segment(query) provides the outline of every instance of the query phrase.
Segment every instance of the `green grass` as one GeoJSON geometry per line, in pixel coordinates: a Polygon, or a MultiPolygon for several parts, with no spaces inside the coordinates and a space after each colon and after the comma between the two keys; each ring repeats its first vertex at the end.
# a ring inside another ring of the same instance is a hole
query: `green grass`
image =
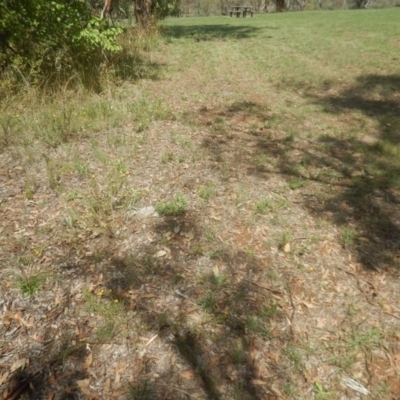
{"type": "Polygon", "coordinates": [[[314,385],[314,389],[315,399],[320,400],[334,398],[334,393],[330,391],[325,390],[323,385],[322,384],[322,383],[317,381],[314,385]]]}
{"type": "Polygon", "coordinates": [[[289,180],[288,183],[289,188],[293,190],[301,188],[304,186],[305,186],[306,182],[304,179],[298,178],[293,178],[289,180]]]}
{"type": "Polygon", "coordinates": [[[150,385],[147,381],[142,381],[144,382],[141,382],[136,385],[131,385],[129,388],[129,392],[127,396],[125,397],[129,400],[150,400],[154,397],[153,391],[150,385]]]}
{"type": "Polygon", "coordinates": [[[214,294],[212,291],[208,292],[206,296],[200,300],[199,305],[206,310],[211,311],[214,309],[217,304],[217,299],[214,294]]]}
{"type": "Polygon", "coordinates": [[[354,228],[352,227],[345,227],[343,228],[342,229],[342,240],[343,246],[344,248],[348,248],[352,245],[354,244],[357,234],[354,228]]]}
{"type": "Polygon", "coordinates": [[[24,274],[20,274],[17,279],[17,285],[23,295],[32,296],[38,292],[43,286],[45,282],[49,275],[50,274],[44,273],[39,273],[35,274],[30,274],[26,275],[24,274]]]}
{"type": "Polygon", "coordinates": [[[267,198],[259,201],[256,203],[253,210],[255,214],[266,214],[271,210],[272,206],[272,200],[267,198]]]}
{"type": "Polygon", "coordinates": [[[158,203],[155,208],[157,212],[161,215],[166,216],[173,216],[180,215],[185,213],[187,209],[187,204],[186,199],[182,196],[183,195],[177,194],[173,200],[158,203]]]}
{"type": "Polygon", "coordinates": [[[206,184],[206,185],[201,186],[199,190],[199,197],[203,199],[204,200],[209,200],[215,196],[216,194],[216,189],[214,185],[210,184],[206,184]]]}
{"type": "Polygon", "coordinates": [[[247,358],[246,349],[245,349],[243,341],[240,340],[236,340],[231,347],[229,354],[235,364],[242,364],[246,362],[247,358]]]}

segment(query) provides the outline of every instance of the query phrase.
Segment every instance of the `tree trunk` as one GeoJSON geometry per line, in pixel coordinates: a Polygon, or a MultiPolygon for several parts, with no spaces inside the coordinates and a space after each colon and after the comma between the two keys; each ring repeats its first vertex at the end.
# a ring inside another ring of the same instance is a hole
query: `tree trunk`
{"type": "Polygon", "coordinates": [[[145,29],[150,25],[152,18],[152,0],[136,0],[135,3],[135,16],[137,24],[140,29],[145,29]]]}
{"type": "Polygon", "coordinates": [[[285,7],[285,0],[276,0],[276,8],[278,12],[280,12],[284,11],[285,7]]]}

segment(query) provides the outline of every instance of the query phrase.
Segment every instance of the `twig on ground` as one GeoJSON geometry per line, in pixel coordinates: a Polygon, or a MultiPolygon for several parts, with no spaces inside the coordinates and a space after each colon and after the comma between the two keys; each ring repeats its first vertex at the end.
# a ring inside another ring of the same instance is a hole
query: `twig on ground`
{"type": "MultiPolygon", "coordinates": [[[[345,269],[338,267],[336,267],[340,270],[348,274],[353,276],[357,281],[358,286],[360,290],[364,295],[368,303],[376,307],[377,305],[371,302],[368,298],[368,296],[364,291],[361,286],[359,281],[360,279],[369,284],[371,288],[375,291],[375,289],[374,285],[370,282],[364,279],[358,277],[355,273],[348,271],[345,269]]],[[[383,313],[393,317],[400,320],[400,317],[396,315],[381,309],[380,309],[382,312],[383,313]]]]}
{"type": "Polygon", "coordinates": [[[281,291],[277,289],[273,289],[268,287],[264,285],[258,284],[258,283],[248,279],[244,279],[244,281],[254,284],[254,285],[271,292],[275,294],[279,294],[282,295],[285,294],[281,291]]]}
{"type": "Polygon", "coordinates": [[[290,330],[292,335],[293,341],[297,341],[296,340],[295,332],[293,326],[293,322],[295,314],[295,310],[296,310],[291,291],[290,284],[288,283],[287,287],[292,308],[292,312],[289,321],[290,319],[290,330]]]}
{"type": "Polygon", "coordinates": [[[145,347],[149,346],[158,336],[158,334],[155,334],[145,345],[145,347]]]}
{"type": "Polygon", "coordinates": [[[383,313],[393,317],[400,320],[400,317],[396,315],[383,310],[382,311],[383,313]]]}
{"type": "Polygon", "coordinates": [[[4,400],[15,400],[17,399],[27,390],[32,379],[27,379],[25,382],[21,383],[21,385],[17,387],[14,391],[7,396],[4,400]]]}
{"type": "Polygon", "coordinates": [[[160,386],[162,386],[170,388],[174,390],[182,393],[192,398],[197,399],[199,398],[197,397],[192,395],[186,392],[171,385],[164,384],[160,383],[160,386]]]}

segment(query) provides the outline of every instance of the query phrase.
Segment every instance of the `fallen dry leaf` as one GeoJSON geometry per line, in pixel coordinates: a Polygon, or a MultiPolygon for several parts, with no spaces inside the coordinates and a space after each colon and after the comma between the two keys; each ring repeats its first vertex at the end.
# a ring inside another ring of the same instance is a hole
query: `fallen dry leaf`
{"type": "Polygon", "coordinates": [[[258,385],[266,385],[267,383],[261,380],[257,379],[253,379],[251,382],[253,383],[251,384],[258,385]]]}
{"type": "Polygon", "coordinates": [[[180,376],[186,379],[190,380],[194,379],[194,374],[192,369],[186,369],[188,370],[184,370],[180,372],[180,376]]]}
{"type": "Polygon", "coordinates": [[[93,353],[90,353],[86,359],[82,367],[84,368],[82,369],[86,369],[89,368],[92,363],[93,359],[93,353]]]}
{"type": "Polygon", "coordinates": [[[290,248],[290,243],[286,243],[284,247],[283,246],[283,251],[287,253],[290,252],[291,246],[290,248]]]}
{"type": "Polygon", "coordinates": [[[90,394],[89,385],[89,379],[86,379],[82,380],[78,380],[76,381],[78,386],[82,391],[84,394],[88,395],[90,394]]]}
{"type": "Polygon", "coordinates": [[[110,392],[111,386],[111,380],[108,376],[105,381],[103,387],[103,394],[106,395],[110,392]]]}
{"type": "Polygon", "coordinates": [[[5,373],[0,376],[0,386],[4,383],[5,383],[9,375],[9,371],[6,371],[5,373]]]}
{"type": "Polygon", "coordinates": [[[55,393],[54,392],[50,392],[47,397],[47,400],[53,400],[55,396],[55,393]]]}
{"type": "Polygon", "coordinates": [[[268,358],[276,362],[279,362],[279,354],[276,354],[268,352],[264,352],[264,355],[268,358]]]}
{"type": "Polygon", "coordinates": [[[160,250],[156,253],[156,257],[163,257],[168,253],[164,250],[160,250]]]}
{"type": "Polygon", "coordinates": [[[307,307],[308,308],[315,308],[315,305],[309,302],[304,301],[300,301],[300,305],[301,304],[307,307]]]}
{"type": "Polygon", "coordinates": [[[26,358],[22,358],[24,359],[20,359],[13,363],[10,369],[10,371],[11,373],[19,369],[23,369],[28,363],[29,360],[26,358]]]}
{"type": "Polygon", "coordinates": [[[120,382],[120,373],[119,369],[116,369],[115,375],[114,377],[113,388],[115,389],[119,386],[120,382]]]}

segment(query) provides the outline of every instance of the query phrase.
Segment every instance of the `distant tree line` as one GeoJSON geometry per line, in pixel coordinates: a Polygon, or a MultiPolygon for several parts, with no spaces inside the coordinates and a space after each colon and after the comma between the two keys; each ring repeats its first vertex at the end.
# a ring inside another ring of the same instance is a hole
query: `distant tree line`
{"type": "Polygon", "coordinates": [[[179,15],[196,16],[218,15],[225,14],[232,6],[241,5],[252,6],[255,12],[261,13],[270,12],[313,10],[354,9],[379,8],[393,7],[400,4],[400,0],[177,0],[176,9],[179,9],[179,15]]]}

